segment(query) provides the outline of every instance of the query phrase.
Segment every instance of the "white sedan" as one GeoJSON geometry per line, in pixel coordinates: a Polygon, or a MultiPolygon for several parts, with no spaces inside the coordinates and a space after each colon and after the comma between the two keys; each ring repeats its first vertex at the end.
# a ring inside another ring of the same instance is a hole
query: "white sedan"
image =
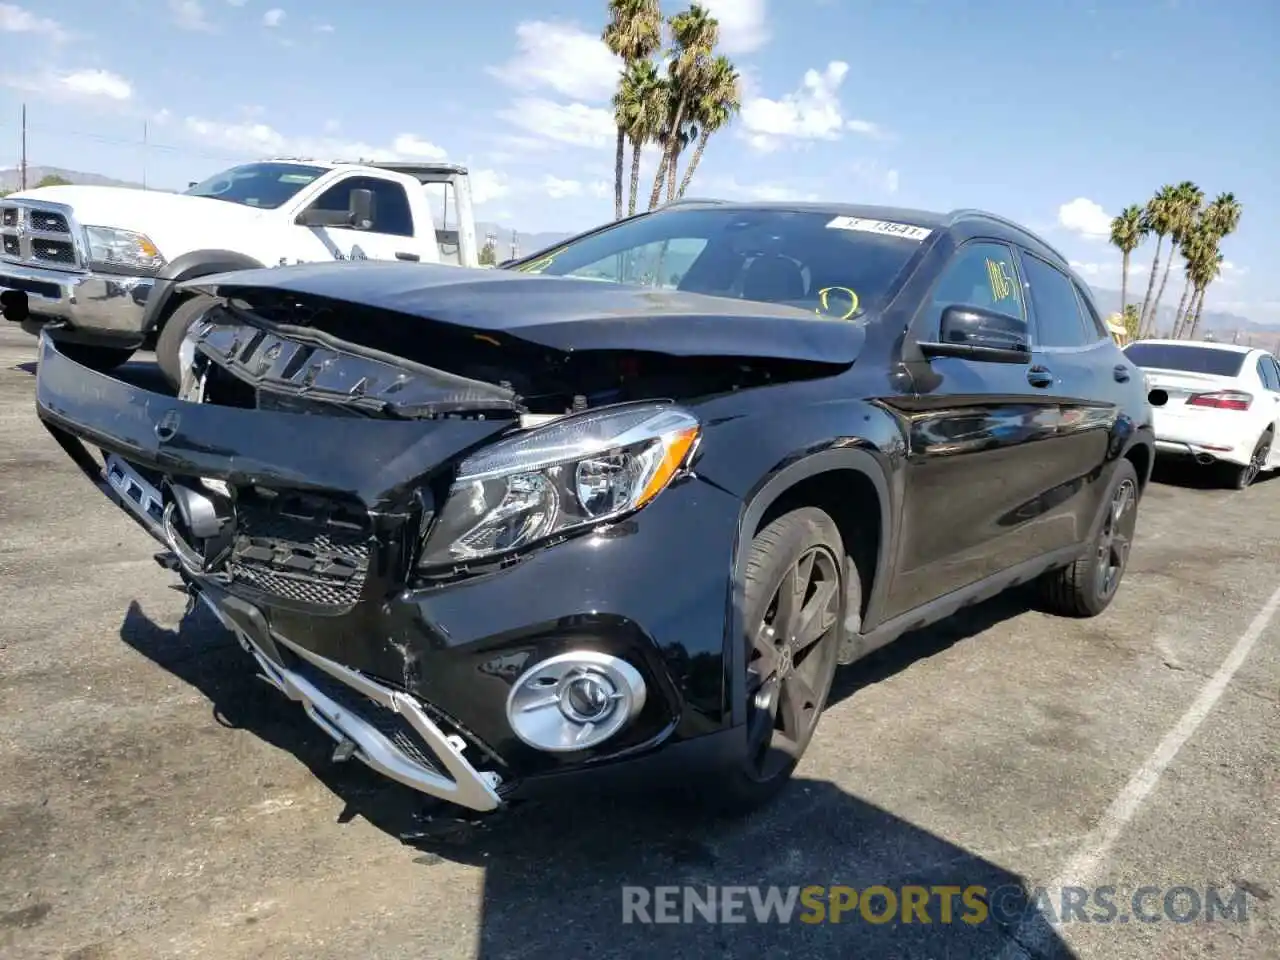
{"type": "Polygon", "coordinates": [[[1174,340],[1142,340],[1123,348],[1127,358],[1144,371],[1153,408],[1157,455],[1190,457],[1203,464],[1217,464],[1224,468],[1231,485],[1241,490],[1250,485],[1260,473],[1280,466],[1280,446],[1273,443],[1280,417],[1280,366],[1272,355],[1261,349],[1230,344],[1174,340]]]}

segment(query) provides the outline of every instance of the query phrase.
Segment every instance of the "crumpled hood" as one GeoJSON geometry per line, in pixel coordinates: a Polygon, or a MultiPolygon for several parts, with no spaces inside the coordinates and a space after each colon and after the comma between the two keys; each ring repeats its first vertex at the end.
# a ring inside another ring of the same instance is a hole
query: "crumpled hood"
{"type": "Polygon", "coordinates": [[[332,264],[312,264],[221,274],[190,282],[186,287],[222,297],[238,297],[261,309],[270,304],[299,298],[339,309],[344,304],[398,314],[408,321],[434,322],[470,328],[499,342],[505,337],[570,353],[585,350],[655,351],[680,356],[714,356],[795,360],[844,365],[855,361],[865,341],[865,324],[818,317],[811,312],[788,306],[583,279],[437,265],[371,261],[332,264]]]}
{"type": "Polygon", "coordinates": [[[265,212],[246,206],[202,197],[122,187],[67,185],[41,188],[13,194],[13,198],[33,199],[69,205],[82,226],[108,226],[144,233],[164,252],[178,244],[189,246],[185,240],[195,230],[222,237],[235,231],[253,229],[265,212]]]}

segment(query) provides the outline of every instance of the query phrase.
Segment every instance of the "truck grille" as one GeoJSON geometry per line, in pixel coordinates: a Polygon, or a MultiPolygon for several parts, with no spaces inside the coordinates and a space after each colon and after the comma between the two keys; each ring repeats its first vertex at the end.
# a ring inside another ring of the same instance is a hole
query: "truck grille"
{"type": "Polygon", "coordinates": [[[0,200],[0,256],[11,262],[54,269],[72,271],[82,270],[84,266],[83,255],[77,237],[77,229],[71,209],[65,205],[32,200],[0,200]]]}
{"type": "Polygon", "coordinates": [[[237,531],[227,566],[234,584],[277,599],[318,607],[341,609],[352,607],[360,598],[368,574],[372,533],[367,513],[357,507],[323,496],[262,490],[243,491],[236,501],[237,531]]]}

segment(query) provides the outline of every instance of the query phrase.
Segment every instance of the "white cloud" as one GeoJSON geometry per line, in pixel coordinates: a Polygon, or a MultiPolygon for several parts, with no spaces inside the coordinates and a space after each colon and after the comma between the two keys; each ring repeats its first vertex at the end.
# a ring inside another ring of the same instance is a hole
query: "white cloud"
{"type": "Polygon", "coordinates": [[[55,81],[61,90],[74,96],[91,97],[102,97],[119,101],[126,101],[132,99],[133,91],[131,84],[125,79],[117,74],[102,69],[87,69],[60,75],[55,81]]]}
{"type": "Polygon", "coordinates": [[[572,196],[580,196],[583,192],[583,184],[576,180],[561,179],[549,174],[543,179],[543,188],[547,195],[554,199],[559,199],[572,196]]]}
{"type": "Polygon", "coordinates": [[[445,150],[413,134],[403,133],[396,136],[390,145],[379,146],[360,141],[350,141],[328,136],[315,137],[287,135],[262,122],[225,123],[195,117],[186,117],[185,128],[187,135],[230,152],[248,157],[283,156],[310,156],[328,159],[405,160],[442,160],[448,155],[445,150]]]}
{"type": "MultiPolygon", "coordinates": [[[[1093,278],[1101,278],[1114,277],[1118,281],[1121,270],[1121,260],[1118,255],[1114,260],[1099,262],[1093,262],[1069,261],[1071,267],[1082,276],[1093,278]]],[[[1150,263],[1131,261],[1128,272],[1129,277],[1148,275],[1150,263]]]]}
{"type": "Polygon", "coordinates": [[[707,184],[708,192],[698,191],[691,185],[690,196],[706,196],[710,194],[722,199],[767,202],[815,202],[820,197],[815,193],[798,190],[794,186],[767,182],[744,183],[732,177],[710,179],[707,184]]]}
{"type": "Polygon", "coordinates": [[[169,0],[168,6],[175,25],[181,29],[202,32],[212,32],[214,28],[207,18],[205,10],[199,0],[169,0]]]}
{"type": "Polygon", "coordinates": [[[1109,237],[1112,219],[1098,203],[1083,197],[1079,197],[1059,207],[1058,216],[1059,225],[1088,239],[1103,239],[1109,237]]]}
{"type": "Polygon", "coordinates": [[[767,22],[766,0],[704,0],[705,7],[719,21],[720,31],[719,48],[725,53],[733,55],[753,52],[764,46],[772,37],[767,22]]]}
{"type": "Polygon", "coordinates": [[[22,7],[7,3],[0,3],[0,32],[29,33],[46,36],[56,41],[63,41],[69,36],[58,22],[49,18],[39,16],[22,7]]]}
{"type": "Polygon", "coordinates": [[[498,113],[499,118],[513,127],[540,138],[574,146],[599,148],[613,143],[616,133],[612,111],[580,103],[562,104],[542,98],[523,98],[513,102],[509,108],[498,113]]]}
{"type": "Polygon", "coordinates": [[[516,27],[517,54],[503,65],[488,68],[489,73],[511,86],[524,90],[547,88],[577,101],[598,102],[608,100],[614,92],[622,65],[595,33],[588,33],[573,25],[529,20],[516,27]]]}
{"type": "Polygon", "coordinates": [[[336,28],[331,24],[323,23],[316,26],[315,31],[321,33],[334,33],[336,28]]]}
{"type": "Polygon", "coordinates": [[[837,140],[845,126],[838,91],[848,72],[850,66],[844,61],[831,61],[822,72],[812,68],[805,72],[801,88],[777,100],[754,96],[745,101],[741,113],[742,126],[753,146],[762,151],[774,150],[786,139],[813,140],[837,140]]]}
{"type": "Polygon", "coordinates": [[[859,119],[851,119],[844,125],[850,131],[873,140],[883,140],[890,139],[890,134],[881,126],[871,121],[859,119]]]}
{"type": "Polygon", "coordinates": [[[231,5],[237,7],[243,7],[248,0],[226,0],[231,5]]]}
{"type": "Polygon", "coordinates": [[[272,8],[264,14],[262,22],[264,27],[271,28],[278,27],[285,20],[286,12],[279,8],[272,8]]]}
{"type": "Polygon", "coordinates": [[[896,169],[891,169],[886,173],[884,184],[887,192],[891,194],[898,193],[900,176],[896,169]]]}
{"type": "Polygon", "coordinates": [[[504,197],[510,193],[511,187],[505,176],[495,171],[486,169],[469,170],[473,203],[477,205],[487,204],[504,197]]]}

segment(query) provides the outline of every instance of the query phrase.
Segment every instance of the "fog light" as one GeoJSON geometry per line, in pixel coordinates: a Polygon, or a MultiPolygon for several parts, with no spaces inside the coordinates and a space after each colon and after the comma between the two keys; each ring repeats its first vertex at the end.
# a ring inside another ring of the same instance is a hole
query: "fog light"
{"type": "Polygon", "coordinates": [[[596,651],[574,651],[541,661],[525,672],[513,685],[507,701],[507,715],[513,731],[525,743],[537,749],[553,752],[570,752],[594,747],[616,734],[642,710],[646,696],[646,687],[639,671],[622,659],[596,651]]]}

